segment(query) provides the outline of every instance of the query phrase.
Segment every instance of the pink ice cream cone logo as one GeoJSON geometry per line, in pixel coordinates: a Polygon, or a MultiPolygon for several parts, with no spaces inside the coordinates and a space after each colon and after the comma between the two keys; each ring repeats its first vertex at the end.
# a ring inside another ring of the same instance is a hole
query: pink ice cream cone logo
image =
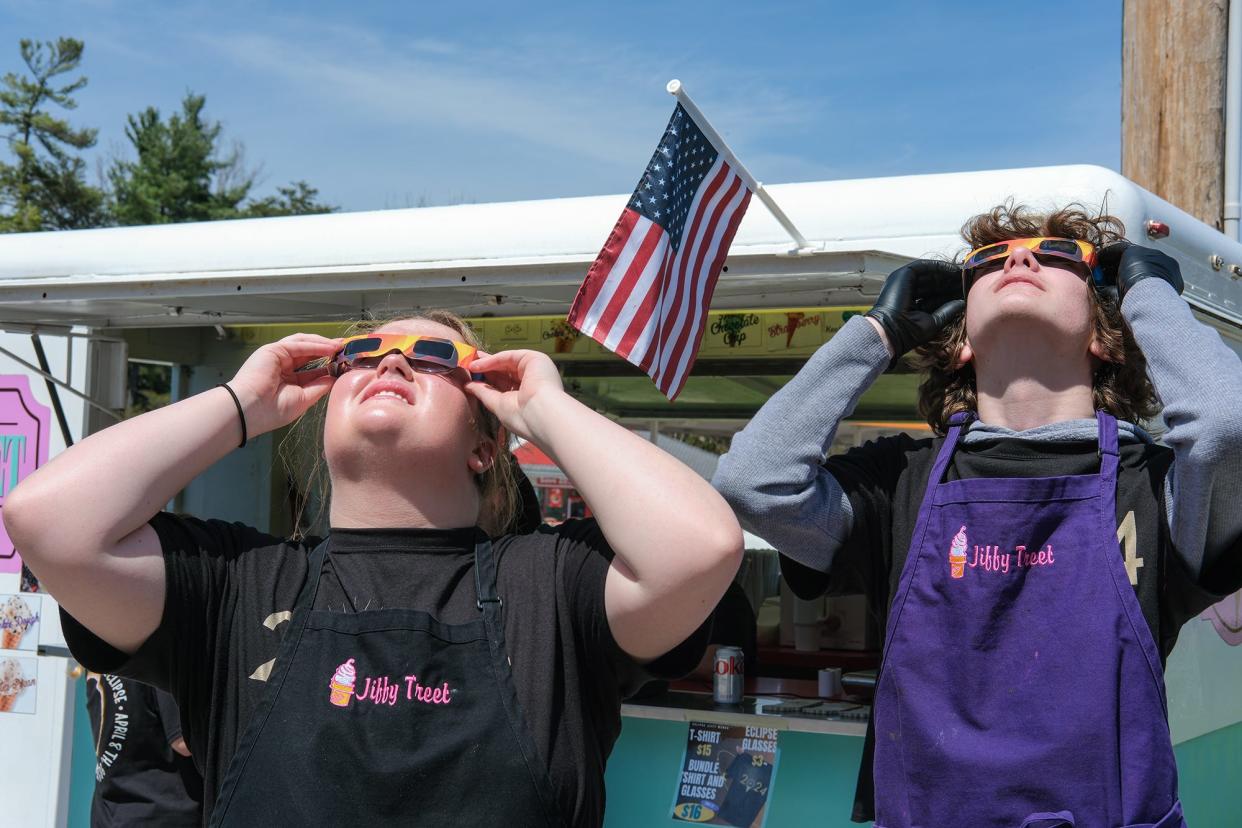
{"type": "Polygon", "coordinates": [[[949,556],[951,575],[953,579],[963,579],[967,556],[967,543],[966,526],[962,525],[952,541],[949,556]]]}
{"type": "Polygon", "coordinates": [[[344,663],[338,666],[329,684],[331,693],[330,701],[334,706],[347,707],[354,692],[356,678],[356,671],[354,665],[354,659],[351,658],[344,663]]]}

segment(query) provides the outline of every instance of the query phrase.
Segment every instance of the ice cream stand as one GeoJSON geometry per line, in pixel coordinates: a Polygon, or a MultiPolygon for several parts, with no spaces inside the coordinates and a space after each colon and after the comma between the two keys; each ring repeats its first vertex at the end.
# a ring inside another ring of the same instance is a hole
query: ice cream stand
{"type": "MultiPolygon", "coordinates": [[[[0,391],[25,399],[28,423],[5,426],[25,441],[27,464],[54,456],[67,442],[113,422],[125,404],[127,366],[136,361],[168,367],[173,400],[227,380],[251,348],[298,329],[335,333],[362,315],[389,316],[410,308],[449,308],[469,318],[491,347],[544,349],[561,368],[567,389],[584,402],[649,435],[675,434],[727,439],[846,319],[868,307],[887,273],[909,258],[958,253],[957,229],[966,217],[1013,196],[1036,206],[1105,200],[1131,233],[1179,258],[1187,283],[1186,300],[1242,352],[1242,246],[1110,171],[1095,167],[1058,167],[779,185],[768,188],[810,243],[793,252],[782,228],[764,210],[752,209],[740,227],[718,287],[695,371],[678,401],[670,406],[645,376],[563,323],[568,304],[626,199],[625,195],[0,237],[0,391]]],[[[623,733],[608,767],[608,826],[671,825],[691,730],[733,729],[779,748],[779,762],[768,779],[766,826],[847,825],[868,711],[865,704],[809,711],[790,695],[763,695],[770,684],[755,684],[744,706],[721,709],[702,693],[682,692],[625,705],[623,733]]],[[[26,649],[0,649],[0,689],[19,686],[31,712],[0,711],[0,743],[28,757],[0,781],[0,824],[80,825],[97,760],[81,708],[81,686],[60,637],[52,598],[22,591],[20,567],[0,565],[0,604],[24,594],[26,649]],[[22,663],[4,685],[3,658],[22,663]],[[29,624],[38,602],[39,627],[29,624]]],[[[1170,714],[1188,817],[1193,824],[1224,825],[1242,811],[1242,790],[1234,783],[1242,769],[1242,605],[1235,595],[1185,628],[1168,666],[1170,714]]],[[[283,471],[278,435],[265,435],[203,474],[169,505],[176,510],[242,521],[276,533],[292,529],[291,495],[299,480],[283,471]]],[[[854,441],[915,420],[913,375],[893,373],[865,394],[841,439],[854,441]]],[[[825,666],[863,675],[875,651],[783,646],[778,593],[777,640],[766,649],[777,683],[825,666]]],[[[24,475],[15,442],[0,444],[5,474],[24,475]]]]}

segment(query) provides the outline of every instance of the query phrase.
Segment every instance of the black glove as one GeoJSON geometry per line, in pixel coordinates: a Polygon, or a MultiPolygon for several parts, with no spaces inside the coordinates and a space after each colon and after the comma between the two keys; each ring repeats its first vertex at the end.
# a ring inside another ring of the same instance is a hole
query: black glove
{"type": "Polygon", "coordinates": [[[966,309],[962,294],[962,269],[949,262],[937,260],[915,260],[890,274],[874,305],[866,314],[881,325],[894,352],[890,370],[905,353],[930,341],[966,309]]]}
{"type": "Polygon", "coordinates": [[[1172,286],[1179,295],[1183,292],[1184,284],[1177,261],[1164,253],[1153,248],[1138,245],[1122,240],[1101,248],[1098,259],[1098,265],[1103,273],[1105,292],[1110,287],[1115,288],[1118,301],[1122,301],[1130,288],[1145,278],[1153,277],[1162,279],[1172,286]]]}

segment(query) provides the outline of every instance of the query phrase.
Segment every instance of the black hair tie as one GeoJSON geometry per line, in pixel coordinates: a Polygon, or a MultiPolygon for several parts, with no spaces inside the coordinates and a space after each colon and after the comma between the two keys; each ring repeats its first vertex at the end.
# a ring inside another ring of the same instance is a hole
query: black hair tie
{"type": "Polygon", "coordinates": [[[243,408],[238,397],[231,387],[226,383],[221,383],[216,387],[223,387],[229,394],[235,404],[240,420],[242,437],[238,448],[243,448],[246,446],[248,437],[246,420],[244,414],[243,408]]]}

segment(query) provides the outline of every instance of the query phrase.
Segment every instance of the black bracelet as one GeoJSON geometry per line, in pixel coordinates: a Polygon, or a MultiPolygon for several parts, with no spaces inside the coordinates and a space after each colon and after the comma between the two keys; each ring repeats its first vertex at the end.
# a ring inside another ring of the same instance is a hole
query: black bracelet
{"type": "Polygon", "coordinates": [[[238,397],[227,383],[221,383],[216,387],[222,387],[230,394],[235,404],[240,419],[242,438],[238,448],[244,448],[247,443],[247,426],[242,406],[238,397]]]}

